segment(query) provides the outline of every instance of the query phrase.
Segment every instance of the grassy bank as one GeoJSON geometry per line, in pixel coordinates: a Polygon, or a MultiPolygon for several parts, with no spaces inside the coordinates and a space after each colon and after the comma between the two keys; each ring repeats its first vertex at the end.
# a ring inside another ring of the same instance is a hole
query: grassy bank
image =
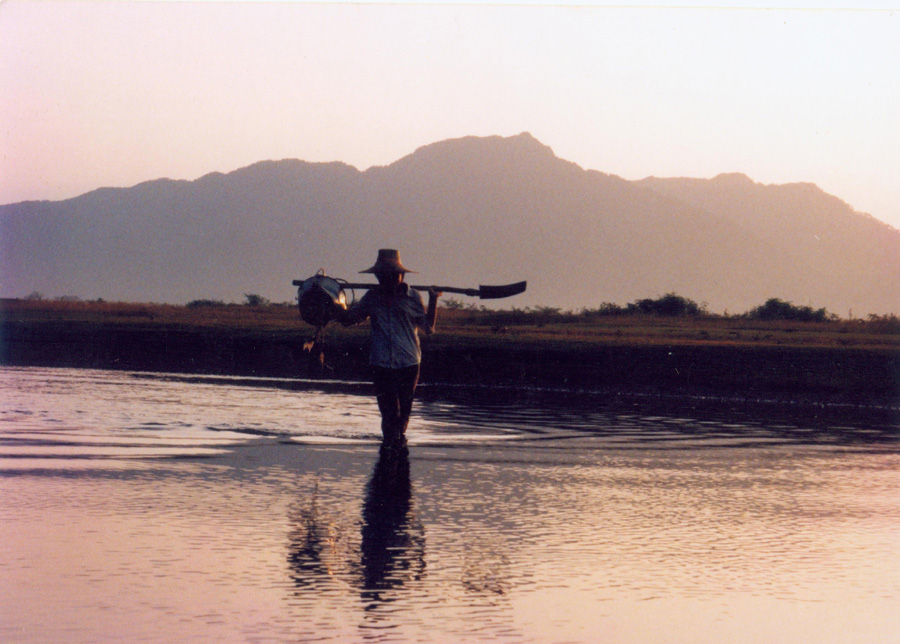
{"type": "MultiPolygon", "coordinates": [[[[497,312],[443,308],[439,317],[439,333],[422,340],[426,356],[422,374],[423,382],[472,383],[722,395],[816,399],[849,403],[900,404],[900,335],[889,320],[799,322],[707,317],[603,316],[562,315],[555,312],[497,312]]],[[[302,347],[314,330],[300,321],[294,307],[230,305],[182,307],[169,305],[3,300],[1,326],[2,364],[83,367],[284,377],[319,375],[318,365],[302,347]]],[[[326,367],[320,374],[333,378],[366,379],[367,333],[366,326],[350,329],[329,326],[325,344],[326,367]]]]}

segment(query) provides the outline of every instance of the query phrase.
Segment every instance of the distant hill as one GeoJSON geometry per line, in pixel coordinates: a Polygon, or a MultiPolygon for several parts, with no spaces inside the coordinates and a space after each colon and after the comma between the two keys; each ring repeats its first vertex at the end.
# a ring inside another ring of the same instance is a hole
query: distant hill
{"type": "Polygon", "coordinates": [[[73,199],[54,202],[24,202],[0,207],[0,297],[20,297],[32,292],[127,301],[185,302],[196,298],[241,301],[244,293],[257,293],[277,302],[293,299],[292,281],[324,268],[330,275],[359,281],[358,271],[371,265],[379,247],[398,247],[406,264],[419,271],[414,281],[468,286],[529,280],[528,293],[501,303],[506,306],[541,305],[577,309],[677,292],[718,311],[742,312],[775,297],[845,315],[900,312],[900,232],[809,184],[761,185],[742,175],[727,174],[711,179],[646,179],[635,182],[581,167],[556,157],[551,149],[526,133],[511,137],[467,137],[427,145],[390,165],[361,171],[342,163],[310,163],[296,160],[266,161],[225,174],[212,173],[194,181],[155,180],[125,189],[102,188],[73,199]]]}

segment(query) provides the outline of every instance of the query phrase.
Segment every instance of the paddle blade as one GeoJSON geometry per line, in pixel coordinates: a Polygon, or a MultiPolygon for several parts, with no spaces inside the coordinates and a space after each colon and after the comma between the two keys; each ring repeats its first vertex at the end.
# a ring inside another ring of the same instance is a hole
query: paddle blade
{"type": "Polygon", "coordinates": [[[498,299],[513,296],[522,293],[526,290],[527,284],[526,280],[516,283],[498,286],[489,286],[481,285],[478,290],[480,299],[498,299]]]}

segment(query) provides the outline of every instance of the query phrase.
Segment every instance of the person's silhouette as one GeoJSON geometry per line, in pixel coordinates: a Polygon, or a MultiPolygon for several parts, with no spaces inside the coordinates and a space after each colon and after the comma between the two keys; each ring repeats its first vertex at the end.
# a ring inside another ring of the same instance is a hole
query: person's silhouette
{"type": "Polygon", "coordinates": [[[348,326],[370,319],[371,333],[370,364],[377,401],[382,418],[383,445],[400,449],[406,446],[405,434],[410,417],[413,399],[419,376],[421,349],[418,336],[419,331],[429,334],[434,333],[438,298],[442,294],[433,287],[429,291],[429,300],[427,310],[418,291],[404,282],[404,276],[409,270],[401,263],[398,251],[391,249],[380,249],[375,265],[362,273],[374,273],[379,284],[370,290],[348,312],[336,308],[335,315],[343,325],[348,326]]]}

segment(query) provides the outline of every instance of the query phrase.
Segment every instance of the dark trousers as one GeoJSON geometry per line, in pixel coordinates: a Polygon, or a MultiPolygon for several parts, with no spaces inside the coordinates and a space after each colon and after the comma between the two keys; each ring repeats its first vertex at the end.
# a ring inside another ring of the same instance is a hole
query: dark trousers
{"type": "Polygon", "coordinates": [[[410,417],[413,399],[419,376],[419,364],[414,366],[398,369],[390,369],[372,366],[372,374],[378,406],[382,417],[382,429],[384,445],[405,444],[405,433],[410,417]]]}

